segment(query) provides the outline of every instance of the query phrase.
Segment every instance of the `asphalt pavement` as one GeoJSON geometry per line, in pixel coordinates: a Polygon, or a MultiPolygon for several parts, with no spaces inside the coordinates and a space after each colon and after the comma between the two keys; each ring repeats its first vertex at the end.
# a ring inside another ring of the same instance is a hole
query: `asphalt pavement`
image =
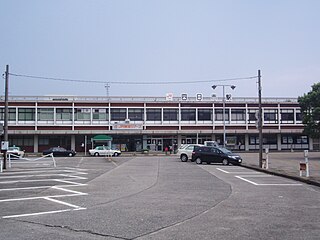
{"type": "MultiPolygon", "coordinates": [[[[254,240],[258,239],[313,240],[319,239],[319,213],[320,207],[319,188],[290,179],[272,175],[239,166],[224,166],[220,164],[206,164],[198,165],[193,162],[181,162],[176,155],[125,155],[112,158],[83,156],[56,158],[56,168],[50,159],[40,162],[24,163],[14,162],[11,168],[0,174],[0,239],[13,240],[45,239],[50,240],[96,240],[101,239],[146,240],[181,239],[185,240],[204,239],[221,239],[228,240],[239,239],[254,240]]],[[[250,157],[241,153],[247,166],[252,159],[254,166],[257,159],[257,153],[250,153],[250,157]]],[[[275,164],[271,161],[270,167],[275,164]]]]}
{"type": "MultiPolygon", "coordinates": [[[[300,162],[304,163],[305,161],[304,152],[280,152],[270,152],[268,155],[268,169],[261,169],[259,166],[259,153],[255,152],[239,152],[243,159],[243,163],[242,165],[253,169],[270,173],[300,181],[318,186],[320,186],[320,152],[309,152],[308,155],[309,173],[309,177],[306,177],[306,172],[302,170],[302,176],[300,176],[300,162]]],[[[266,159],[267,157],[266,153],[263,154],[263,159],[266,159]]]]}

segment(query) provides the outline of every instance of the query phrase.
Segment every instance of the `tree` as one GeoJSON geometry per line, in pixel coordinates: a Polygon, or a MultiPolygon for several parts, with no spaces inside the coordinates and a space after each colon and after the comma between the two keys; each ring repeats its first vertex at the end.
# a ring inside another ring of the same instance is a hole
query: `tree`
{"type": "Polygon", "coordinates": [[[304,133],[308,135],[313,138],[319,138],[320,136],[320,82],[318,83],[317,83],[312,86],[312,90],[303,96],[298,97],[298,101],[300,106],[302,115],[302,119],[304,126],[304,133]]]}

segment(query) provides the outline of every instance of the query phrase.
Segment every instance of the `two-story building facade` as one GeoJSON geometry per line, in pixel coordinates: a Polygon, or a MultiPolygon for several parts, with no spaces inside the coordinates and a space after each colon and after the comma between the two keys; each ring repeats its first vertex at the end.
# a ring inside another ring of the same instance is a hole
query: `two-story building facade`
{"type": "MultiPolygon", "coordinates": [[[[173,98],[169,100],[164,97],[134,97],[58,96],[9,96],[8,132],[10,145],[20,146],[28,152],[40,152],[52,146],[61,146],[81,152],[93,146],[91,140],[94,136],[103,134],[112,137],[112,143],[122,150],[129,151],[139,151],[143,149],[149,149],[155,151],[163,151],[165,147],[170,146],[178,147],[183,144],[192,143],[202,143],[208,140],[214,140],[221,144],[223,143],[223,135],[225,131],[228,148],[246,151],[257,150],[259,146],[258,130],[256,126],[258,106],[258,98],[235,98],[231,101],[226,102],[224,108],[222,98],[203,97],[200,101],[195,98],[184,99],[178,98],[173,98]]],[[[273,150],[300,150],[305,149],[314,150],[313,140],[304,135],[300,109],[297,99],[287,98],[262,98],[263,126],[263,146],[273,150]]],[[[0,122],[4,122],[4,100],[0,106],[0,122]]]]}

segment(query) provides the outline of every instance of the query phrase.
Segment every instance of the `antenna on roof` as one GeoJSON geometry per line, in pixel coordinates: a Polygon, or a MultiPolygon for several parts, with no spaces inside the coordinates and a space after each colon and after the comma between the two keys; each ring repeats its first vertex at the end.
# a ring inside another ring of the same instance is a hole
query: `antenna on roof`
{"type": "Polygon", "coordinates": [[[106,91],[106,95],[109,99],[109,91],[110,85],[108,81],[105,85],[106,91]]]}

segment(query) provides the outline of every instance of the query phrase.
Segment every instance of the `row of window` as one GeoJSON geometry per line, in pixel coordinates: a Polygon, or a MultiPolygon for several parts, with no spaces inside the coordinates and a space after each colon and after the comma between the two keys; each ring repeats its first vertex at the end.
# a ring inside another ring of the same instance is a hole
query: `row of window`
{"type": "MultiPolygon", "coordinates": [[[[110,121],[123,121],[128,118],[132,121],[143,121],[146,117],[146,121],[179,121],[179,109],[165,108],[147,108],[145,113],[143,108],[110,108],[110,121]]],[[[215,121],[230,121],[246,121],[246,109],[232,109],[226,108],[224,116],[223,115],[223,109],[196,109],[180,109],[181,121],[212,121],[214,117],[215,121]]],[[[302,121],[300,110],[288,109],[280,109],[280,117],[278,114],[278,109],[263,109],[264,122],[269,123],[278,123],[279,118],[281,123],[292,123],[302,121]]],[[[37,121],[53,121],[55,116],[55,120],[72,121],[73,117],[73,110],[70,108],[37,108],[37,121]]],[[[74,120],[85,121],[95,120],[96,121],[109,121],[109,108],[74,108],[74,120]]],[[[35,108],[8,108],[8,117],[9,121],[31,121],[35,121],[35,108]]],[[[257,109],[248,109],[248,123],[255,123],[257,118],[257,109]]],[[[0,108],[0,120],[4,120],[4,108],[0,108]]]]}

